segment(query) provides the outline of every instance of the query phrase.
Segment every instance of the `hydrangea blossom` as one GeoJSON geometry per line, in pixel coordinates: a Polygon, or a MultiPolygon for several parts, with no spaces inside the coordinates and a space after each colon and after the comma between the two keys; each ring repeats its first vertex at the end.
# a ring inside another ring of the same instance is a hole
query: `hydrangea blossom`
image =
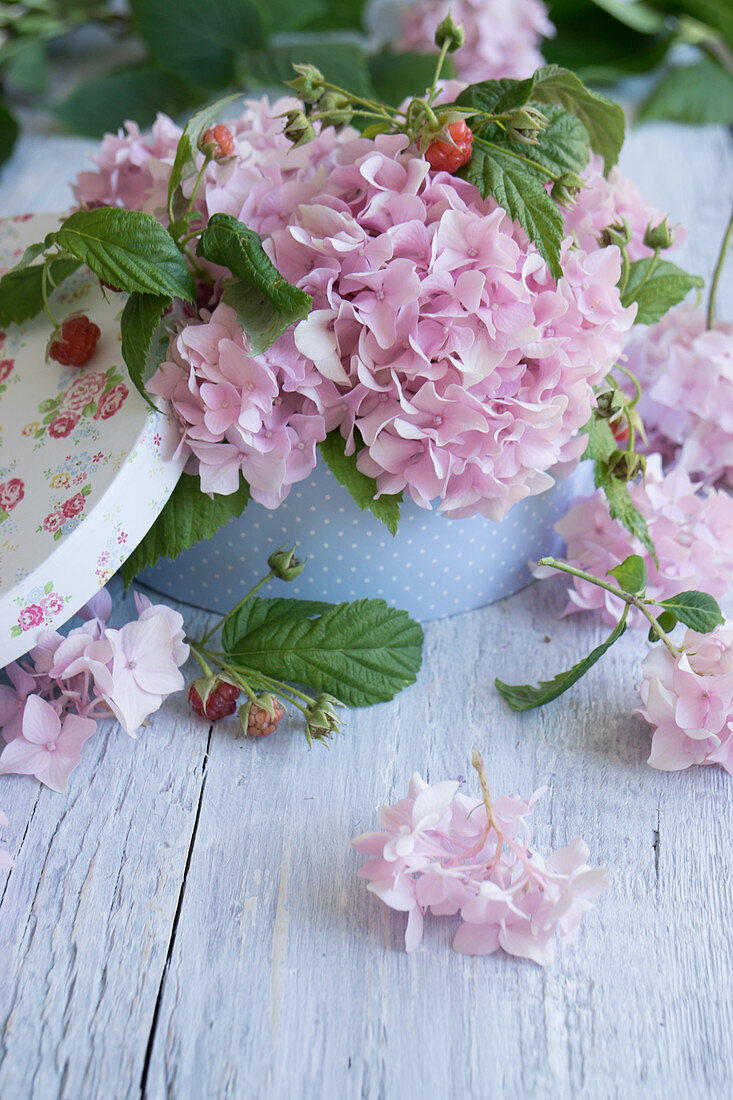
{"type": "Polygon", "coordinates": [[[499,797],[489,811],[485,802],[458,793],[459,782],[449,781],[429,785],[416,773],[412,778],[406,798],[378,810],[379,832],[366,833],[351,841],[357,852],[370,857],[358,873],[368,880],[368,888],[391,908],[408,913],[405,937],[406,951],[413,951],[421,941],[425,913],[452,915],[460,913],[462,921],[452,944],[457,951],[469,955],[490,954],[500,947],[510,954],[546,965],[554,960],[554,935],[573,940],[582,916],[608,887],[605,869],[587,866],[588,849],[580,838],[546,858],[531,847],[527,820],[542,789],[526,802],[516,797],[499,797]]]}
{"type": "Polygon", "coordinates": [[[165,605],[153,605],[147,597],[135,595],[138,618],[117,629],[106,626],[112,605],[108,593],[102,591],[79,612],[84,622],[64,636],[54,631],[45,631],[27,660],[9,665],[5,671],[11,683],[0,687],[0,729],[7,744],[0,757],[0,773],[32,774],[56,790],[64,790],[69,773],[78,762],[82,744],[95,732],[97,720],[114,716],[131,737],[169,694],[185,687],[180,667],[187,659],[189,648],[185,642],[182,616],[165,605]]]}
{"type": "Polygon", "coordinates": [[[720,322],[708,331],[703,309],[685,303],[668,312],[660,322],[643,330],[631,343],[627,351],[627,365],[638,377],[645,391],[639,406],[648,432],[650,448],[661,452],[666,463],[674,463],[711,484],[722,483],[733,487],[733,324],[720,322]]]}
{"type": "Polygon", "coordinates": [[[450,10],[456,23],[464,25],[465,41],[452,57],[459,77],[466,82],[508,77],[521,79],[530,75],[544,62],[539,49],[542,39],[554,35],[554,28],[548,17],[546,5],[539,0],[450,0],[422,0],[404,7],[401,13],[402,35],[397,44],[397,51],[436,52],[435,29],[450,10]]]}
{"type": "MultiPolygon", "coordinates": [[[[620,521],[611,518],[606,497],[600,490],[576,503],[554,527],[567,543],[565,560],[573,566],[601,578],[631,554],[642,555],[647,567],[649,597],[660,601],[684,590],[703,589],[719,600],[727,591],[733,566],[733,498],[723,491],[702,491],[680,467],[663,476],[660,455],[651,455],[648,461],[645,480],[628,484],[632,501],[644,518],[657,550],[659,564],[620,521]]],[[[569,600],[563,615],[583,610],[600,610],[606,623],[618,622],[625,605],[618,597],[587,581],[573,577],[568,592],[569,600]]],[[[631,608],[628,625],[648,627],[648,621],[637,609],[631,608]]],[[[535,575],[545,577],[557,575],[553,569],[535,569],[535,575]]]]}
{"type": "Polygon", "coordinates": [[[656,645],[643,662],[643,679],[639,689],[642,705],[637,712],[653,727],[650,765],[662,770],[680,770],[695,764],[720,764],[733,775],[733,623],[727,622],[710,633],[702,635],[687,629],[682,642],[682,652],[676,657],[663,645],[656,645]]]}

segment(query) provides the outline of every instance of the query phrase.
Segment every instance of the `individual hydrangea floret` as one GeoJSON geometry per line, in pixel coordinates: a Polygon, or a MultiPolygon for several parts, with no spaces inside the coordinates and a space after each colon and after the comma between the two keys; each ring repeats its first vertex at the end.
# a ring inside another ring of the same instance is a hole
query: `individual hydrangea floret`
{"type": "Polygon", "coordinates": [[[449,0],[422,0],[404,6],[401,15],[402,33],[396,47],[399,52],[436,52],[436,28],[450,12],[456,24],[461,25],[465,34],[464,42],[452,55],[457,74],[465,82],[481,81],[506,77],[522,79],[530,75],[544,63],[539,49],[542,39],[554,35],[554,27],[548,17],[546,5],[540,0],[449,0]]]}
{"type": "Polygon", "coordinates": [[[378,810],[379,832],[366,833],[351,841],[357,852],[370,857],[358,874],[368,880],[368,889],[392,909],[407,913],[405,949],[412,952],[421,941],[425,913],[462,917],[453,945],[458,952],[471,955],[490,954],[499,949],[544,965],[553,962],[555,937],[574,940],[583,914],[608,887],[605,869],[588,867],[589,849],[579,837],[546,858],[531,847],[527,820],[544,788],[526,802],[516,797],[501,797],[494,801],[471,798],[459,793],[457,780],[428,785],[417,773],[412,778],[406,798],[378,810]]]}
{"type": "MultiPolygon", "coordinates": [[[[619,521],[611,518],[606,497],[601,490],[575,504],[554,527],[567,543],[565,562],[597,577],[604,577],[631,554],[641,555],[646,562],[648,579],[647,597],[660,601],[681,591],[703,589],[719,600],[727,593],[733,566],[733,498],[723,491],[704,491],[679,467],[664,476],[659,454],[649,457],[645,480],[629,484],[629,492],[633,503],[644,518],[657,550],[658,566],[647,549],[619,521]]],[[[564,615],[583,610],[599,610],[608,624],[618,622],[625,605],[619,598],[596,585],[579,578],[572,578],[564,615]]],[[[631,608],[628,619],[629,625],[648,627],[648,621],[637,609],[631,608]]],[[[535,576],[546,577],[556,575],[553,569],[535,569],[535,576]]]]}
{"type": "Polygon", "coordinates": [[[733,324],[720,322],[708,330],[704,310],[685,303],[667,313],[660,322],[643,330],[627,348],[627,366],[638,377],[644,391],[639,407],[648,433],[650,449],[659,451],[667,464],[675,464],[710,484],[723,484],[733,488],[733,324]]]}
{"type": "Polygon", "coordinates": [[[680,655],[675,656],[663,645],[656,645],[643,662],[643,679],[639,688],[642,704],[637,713],[653,727],[649,764],[658,769],[670,771],[684,769],[694,764],[721,764],[729,774],[733,774],[733,623],[727,622],[708,634],[700,634],[688,629],[682,639],[680,655]]]}

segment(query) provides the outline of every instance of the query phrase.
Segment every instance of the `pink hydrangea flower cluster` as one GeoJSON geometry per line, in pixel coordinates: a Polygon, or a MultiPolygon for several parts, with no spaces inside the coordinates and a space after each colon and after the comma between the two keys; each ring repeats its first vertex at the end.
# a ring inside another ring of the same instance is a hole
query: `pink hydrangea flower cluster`
{"type": "MultiPolygon", "coordinates": [[[[565,560],[571,565],[601,578],[631,554],[642,555],[647,567],[649,597],[660,601],[684,590],[703,589],[719,600],[727,593],[733,568],[733,498],[723,491],[703,492],[680,467],[664,476],[659,454],[648,458],[645,481],[628,484],[632,501],[644,518],[657,550],[658,566],[641,543],[630,534],[620,521],[611,519],[605,494],[599,491],[575,504],[554,527],[567,543],[565,560]]],[[[608,624],[618,622],[625,605],[617,596],[581,578],[571,578],[565,615],[582,610],[599,610],[608,624]]],[[[648,627],[648,620],[633,607],[628,618],[629,625],[648,627]]],[[[542,577],[557,576],[552,569],[535,569],[535,575],[542,577]]]]}
{"type": "Polygon", "coordinates": [[[650,765],[661,770],[682,770],[694,764],[720,764],[733,776],[733,623],[727,622],[710,633],[702,635],[688,629],[683,638],[681,655],[675,656],[662,644],[655,646],[643,662],[643,679],[639,689],[642,705],[637,713],[653,727],[650,765]]]}
{"type": "Polygon", "coordinates": [[[185,687],[180,667],[188,657],[189,647],[185,644],[182,616],[165,605],[152,605],[147,597],[135,594],[138,618],[116,629],[106,625],[112,607],[108,592],[102,591],[79,613],[85,622],[64,636],[54,631],[46,631],[25,662],[11,664],[5,669],[12,685],[0,685],[0,728],[6,744],[0,758],[0,774],[16,773],[33,775],[55,791],[65,790],[70,771],[78,764],[83,744],[95,733],[97,720],[114,716],[131,736],[171,693],[185,687]]]}
{"type": "Polygon", "coordinates": [[[369,881],[367,888],[391,908],[408,913],[405,937],[406,951],[415,950],[422,937],[424,915],[429,911],[442,917],[460,913],[462,921],[453,941],[454,950],[471,955],[491,954],[501,947],[506,952],[547,966],[554,958],[554,935],[571,940],[576,936],[581,918],[608,886],[605,869],[587,866],[588,848],[580,838],[546,858],[531,847],[527,820],[542,789],[526,803],[517,797],[500,797],[492,805],[491,818],[483,801],[460,794],[457,780],[428,785],[417,773],[412,778],[406,798],[378,810],[379,832],[366,833],[351,841],[357,852],[370,857],[358,874],[369,881]]]}
{"type": "Polygon", "coordinates": [[[399,52],[436,52],[435,29],[450,11],[457,24],[462,24],[465,34],[465,42],[452,56],[458,76],[467,83],[505,77],[525,79],[544,63],[539,49],[542,38],[554,36],[555,30],[548,17],[546,5],[539,0],[450,0],[420,0],[404,7],[401,13],[402,35],[396,47],[399,52]]]}
{"type": "Polygon", "coordinates": [[[643,330],[627,348],[627,366],[639,379],[645,389],[639,408],[648,431],[650,448],[661,452],[666,463],[674,463],[711,484],[723,483],[733,488],[733,324],[720,322],[708,331],[704,310],[685,303],[667,313],[660,322],[643,330]]]}

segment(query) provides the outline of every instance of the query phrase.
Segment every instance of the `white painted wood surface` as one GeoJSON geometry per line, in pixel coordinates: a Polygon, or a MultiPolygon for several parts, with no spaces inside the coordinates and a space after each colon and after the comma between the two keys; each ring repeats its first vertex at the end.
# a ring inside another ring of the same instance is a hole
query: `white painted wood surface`
{"type": "MultiPolygon", "coordinates": [[[[564,601],[560,581],[533,586],[504,603],[429,626],[420,681],[389,705],[350,714],[346,734],[329,749],[308,750],[296,725],[261,744],[236,740],[226,724],[209,730],[189,716],[182,698],[173,698],[135,744],[116,727],[90,742],[64,796],[39,787],[30,779],[0,776],[0,804],[11,818],[7,844],[18,862],[11,874],[0,873],[0,1096],[3,1100],[115,1098],[350,1098],[679,1097],[733,1096],[733,815],[730,777],[713,767],[668,776],[647,767],[648,729],[632,715],[644,639],[628,635],[569,696],[536,713],[512,715],[493,691],[493,677],[547,676],[579,659],[603,634],[590,616],[556,621],[564,601]],[[611,871],[612,888],[586,920],[580,942],[547,971],[502,955],[473,961],[451,952],[452,920],[428,920],[424,945],[410,958],[402,950],[403,919],[366,892],[347,841],[373,824],[375,806],[401,796],[414,769],[436,779],[469,774],[471,745],[482,747],[494,791],[528,793],[546,781],[551,787],[534,814],[538,845],[560,846],[579,833],[611,871]]],[[[725,131],[655,126],[631,134],[623,165],[648,195],[692,229],[679,261],[708,276],[733,192],[733,150],[725,131]]],[[[91,142],[37,134],[26,137],[0,180],[0,212],[65,208],[68,182],[81,167],[91,142]]],[[[722,288],[721,313],[732,317],[730,272],[722,288]]],[[[204,617],[184,608],[192,634],[204,617]]]]}

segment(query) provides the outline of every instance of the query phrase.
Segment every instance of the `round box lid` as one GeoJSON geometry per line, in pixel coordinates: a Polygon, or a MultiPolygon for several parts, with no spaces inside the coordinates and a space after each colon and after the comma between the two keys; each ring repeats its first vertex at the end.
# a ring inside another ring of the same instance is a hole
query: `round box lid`
{"type": "MultiPolygon", "coordinates": [[[[98,279],[81,269],[58,288],[50,298],[51,310],[59,322],[81,310],[101,328],[101,337],[91,361],[81,369],[45,359],[52,326],[44,312],[23,325],[11,325],[0,336],[0,667],[32,649],[43,630],[60,628],[115,573],[152,525],[179,478],[184,459],[173,456],[180,436],[174,419],[152,411],[130,382],[121,356],[119,319],[126,296],[102,290],[98,279]]],[[[17,263],[28,245],[58,226],[59,215],[43,214],[0,219],[0,274],[17,263]]]]}

